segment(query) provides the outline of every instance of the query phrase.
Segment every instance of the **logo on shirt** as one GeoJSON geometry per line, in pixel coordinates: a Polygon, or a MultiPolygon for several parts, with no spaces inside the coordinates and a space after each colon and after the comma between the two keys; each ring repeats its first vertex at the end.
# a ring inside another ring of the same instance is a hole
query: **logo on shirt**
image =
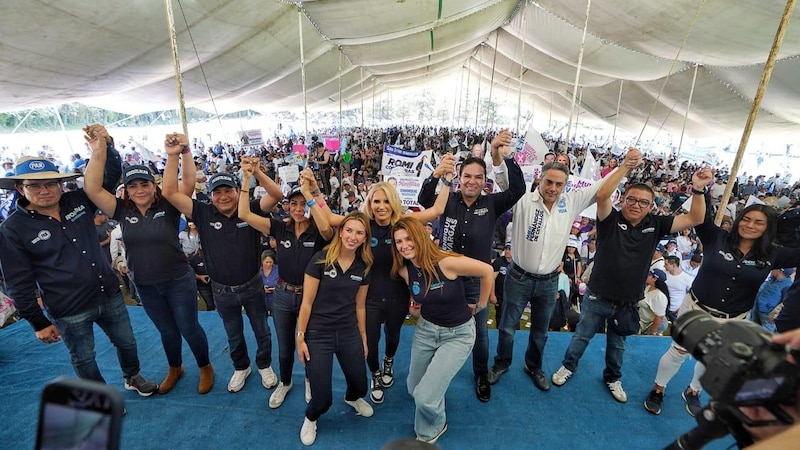
{"type": "Polygon", "coordinates": [[[475,210],[474,213],[474,215],[481,216],[483,216],[487,214],[488,212],[488,208],[483,207],[485,208],[480,208],[475,210]]]}
{"type": "Polygon", "coordinates": [[[161,212],[158,212],[153,215],[153,219],[155,219],[160,218],[165,216],[165,212],[163,211],[159,211],[161,212]]]}
{"type": "Polygon", "coordinates": [[[222,227],[222,223],[220,222],[213,222],[209,224],[212,227],[216,230],[220,230],[222,227]]]}
{"type": "Polygon", "coordinates": [[[538,242],[541,233],[544,216],[544,211],[537,208],[534,213],[532,221],[529,225],[527,230],[525,239],[532,242],[538,242]]]}
{"type": "Polygon", "coordinates": [[[721,251],[720,249],[719,253],[725,260],[729,262],[734,260],[734,256],[730,253],[721,251]]]}
{"type": "Polygon", "coordinates": [[[314,244],[316,244],[312,241],[307,241],[309,242],[304,242],[302,243],[304,248],[310,248],[314,247],[314,244]]]}
{"type": "Polygon", "coordinates": [[[125,220],[131,224],[135,224],[139,221],[137,217],[126,217],[125,220]]]}
{"type": "Polygon", "coordinates": [[[557,207],[560,213],[567,213],[566,202],[563,198],[562,199],[561,198],[557,204],[557,207]]]}
{"type": "Polygon", "coordinates": [[[457,219],[450,217],[446,217],[443,225],[442,234],[442,239],[440,245],[443,250],[453,250],[454,246],[455,229],[457,225],[457,219]]]}
{"type": "Polygon", "coordinates": [[[236,224],[237,229],[238,228],[244,228],[250,226],[245,222],[240,222],[236,224]]]}
{"type": "Polygon", "coordinates": [[[499,274],[505,276],[507,273],[507,267],[501,267],[499,270],[499,274]]]}
{"type": "Polygon", "coordinates": [[[65,215],[64,218],[69,221],[73,222],[85,214],[85,209],[86,209],[84,205],[79,205],[70,212],[65,215]]]}
{"type": "Polygon", "coordinates": [[[438,281],[440,282],[432,283],[429,290],[431,291],[443,288],[444,284],[446,284],[442,281],[438,281]]]}
{"type": "Polygon", "coordinates": [[[642,234],[653,233],[655,232],[655,228],[653,227],[649,227],[644,229],[641,231],[642,234]]]}
{"type": "Polygon", "coordinates": [[[336,270],[335,267],[327,271],[323,272],[323,274],[333,279],[337,277],[337,275],[338,275],[336,270]]]}
{"type": "Polygon", "coordinates": [[[627,224],[619,223],[618,226],[621,230],[626,231],[627,231],[627,224]]]}
{"type": "Polygon", "coordinates": [[[364,279],[360,276],[354,275],[351,275],[350,278],[353,281],[361,282],[364,279]]]}
{"type": "Polygon", "coordinates": [[[291,248],[291,242],[290,240],[286,240],[284,241],[280,241],[280,243],[283,247],[287,249],[291,248]]]}
{"type": "Polygon", "coordinates": [[[372,236],[370,246],[373,248],[377,247],[377,246],[379,242],[377,238],[372,236]]]}
{"type": "Polygon", "coordinates": [[[30,242],[33,244],[35,244],[41,241],[45,241],[51,238],[51,233],[47,230],[42,230],[38,232],[37,237],[30,242]]]}
{"type": "Polygon", "coordinates": [[[412,294],[415,295],[419,295],[421,292],[421,288],[418,281],[414,281],[411,287],[412,294]]]}

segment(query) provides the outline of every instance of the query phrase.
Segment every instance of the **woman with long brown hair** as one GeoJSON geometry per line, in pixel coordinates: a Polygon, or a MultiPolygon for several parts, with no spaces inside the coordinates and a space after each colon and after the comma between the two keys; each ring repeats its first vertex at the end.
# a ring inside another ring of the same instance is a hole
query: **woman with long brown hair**
{"type": "Polygon", "coordinates": [[[423,227],[416,219],[403,217],[394,224],[393,231],[394,241],[392,275],[399,276],[407,283],[412,299],[411,311],[418,319],[413,338],[409,371],[407,382],[408,391],[414,398],[416,407],[414,428],[419,440],[434,444],[447,429],[444,397],[451,381],[470,355],[476,336],[474,314],[486,308],[494,283],[494,272],[489,264],[436,247],[423,227]],[[465,297],[462,277],[480,277],[480,301],[474,305],[469,304],[465,297]]]}

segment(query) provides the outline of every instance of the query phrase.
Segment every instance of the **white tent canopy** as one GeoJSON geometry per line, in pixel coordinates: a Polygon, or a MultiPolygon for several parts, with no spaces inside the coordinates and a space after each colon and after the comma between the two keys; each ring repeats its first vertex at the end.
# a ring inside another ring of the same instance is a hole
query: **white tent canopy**
{"type": "MultiPolygon", "coordinates": [[[[447,81],[451,87],[470,78],[474,87],[480,78],[486,96],[493,77],[493,94],[516,99],[521,84],[523,106],[553,104],[553,113],[568,116],[586,12],[585,1],[542,0],[536,3],[514,0],[336,0],[291,2],[256,0],[174,0],[173,5],[187,106],[222,113],[246,109],[273,111],[303,107],[299,24],[302,19],[308,110],[338,109],[340,97],[352,108],[389,90],[447,81]]],[[[784,8],[783,2],[731,2],[727,0],[592,0],[580,81],[582,110],[611,123],[615,119],[621,79],[624,83],[618,125],[637,134],[657,101],[650,123],[678,132],[683,126],[695,65],[700,65],[686,130],[695,137],[740,134],[784,8]],[[668,75],[669,83],[658,96],[668,75]]],[[[12,111],[77,102],[131,114],[178,107],[163,1],[143,0],[89,2],[82,0],[6,0],[0,20],[0,111],[12,111]]],[[[755,127],[758,134],[789,134],[800,131],[800,26],[795,19],[790,25],[755,127]]]]}

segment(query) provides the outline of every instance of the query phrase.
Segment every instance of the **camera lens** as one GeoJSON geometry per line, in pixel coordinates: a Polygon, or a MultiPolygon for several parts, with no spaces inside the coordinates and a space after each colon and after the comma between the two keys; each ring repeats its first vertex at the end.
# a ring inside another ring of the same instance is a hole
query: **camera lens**
{"type": "Polygon", "coordinates": [[[673,338],[676,343],[685,348],[703,363],[703,350],[696,352],[699,343],[708,337],[709,333],[720,328],[721,324],[712,317],[703,311],[694,310],[681,313],[675,324],[675,329],[673,334],[673,338]]]}

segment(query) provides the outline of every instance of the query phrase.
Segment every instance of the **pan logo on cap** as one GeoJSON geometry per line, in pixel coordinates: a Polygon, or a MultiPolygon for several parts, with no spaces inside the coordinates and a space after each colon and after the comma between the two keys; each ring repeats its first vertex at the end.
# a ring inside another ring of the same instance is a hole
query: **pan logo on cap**
{"type": "Polygon", "coordinates": [[[36,171],[44,169],[45,167],[44,163],[40,161],[33,161],[29,163],[29,168],[36,171]]]}

